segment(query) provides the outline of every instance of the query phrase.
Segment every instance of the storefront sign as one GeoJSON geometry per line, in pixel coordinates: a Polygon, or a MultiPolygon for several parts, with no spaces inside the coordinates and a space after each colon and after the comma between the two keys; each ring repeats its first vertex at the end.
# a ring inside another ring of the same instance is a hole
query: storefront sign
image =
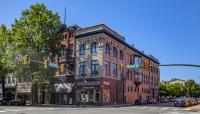
{"type": "Polygon", "coordinates": [[[17,83],[17,87],[16,92],[19,93],[31,93],[31,84],[32,86],[31,82],[24,82],[22,83],[17,83]]]}

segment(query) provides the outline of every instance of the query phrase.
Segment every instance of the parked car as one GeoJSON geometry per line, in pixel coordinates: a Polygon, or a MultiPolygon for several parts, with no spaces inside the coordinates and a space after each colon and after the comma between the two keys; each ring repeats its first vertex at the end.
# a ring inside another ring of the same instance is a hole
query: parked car
{"type": "Polygon", "coordinates": [[[190,100],[190,104],[191,106],[196,105],[196,100],[193,98],[189,98],[190,100]]]}
{"type": "Polygon", "coordinates": [[[198,102],[199,105],[200,103],[200,98],[197,98],[198,102]]]}
{"type": "Polygon", "coordinates": [[[157,100],[155,99],[149,99],[151,100],[147,100],[147,104],[156,104],[157,102],[157,100]]]}
{"type": "Polygon", "coordinates": [[[168,100],[171,102],[176,102],[175,98],[169,98],[168,100]]]}
{"type": "Polygon", "coordinates": [[[26,101],[21,99],[14,99],[10,101],[9,100],[8,105],[21,106],[19,105],[23,106],[26,105],[26,101]]]}
{"type": "Polygon", "coordinates": [[[200,104],[200,98],[194,98],[196,102],[196,105],[200,104]]]}
{"type": "Polygon", "coordinates": [[[174,107],[178,106],[183,107],[181,106],[186,107],[187,107],[191,105],[191,100],[189,98],[185,98],[181,97],[182,98],[177,98],[175,101],[174,105],[176,106],[174,107]]]}
{"type": "Polygon", "coordinates": [[[0,99],[0,105],[8,105],[9,100],[7,99],[9,98],[4,98],[6,97],[0,99]]]}
{"type": "Polygon", "coordinates": [[[137,99],[135,102],[135,105],[142,105],[147,104],[147,102],[141,99],[137,99]]]}
{"type": "Polygon", "coordinates": [[[169,100],[165,98],[162,98],[160,101],[160,103],[169,103],[169,100]]]}

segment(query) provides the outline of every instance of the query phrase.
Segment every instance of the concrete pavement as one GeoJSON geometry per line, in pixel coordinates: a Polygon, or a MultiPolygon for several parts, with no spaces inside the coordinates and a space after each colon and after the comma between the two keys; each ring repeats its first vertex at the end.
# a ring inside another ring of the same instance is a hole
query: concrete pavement
{"type": "Polygon", "coordinates": [[[120,107],[97,107],[99,108],[94,107],[84,108],[78,107],[80,108],[70,108],[58,107],[60,108],[54,107],[30,107],[12,106],[1,106],[0,109],[0,114],[200,114],[196,112],[192,112],[183,110],[184,108],[168,107],[150,106],[138,106],[120,107]]]}
{"type": "Polygon", "coordinates": [[[195,105],[197,106],[193,106],[191,107],[185,108],[185,110],[195,112],[200,112],[200,105],[195,105]]]}

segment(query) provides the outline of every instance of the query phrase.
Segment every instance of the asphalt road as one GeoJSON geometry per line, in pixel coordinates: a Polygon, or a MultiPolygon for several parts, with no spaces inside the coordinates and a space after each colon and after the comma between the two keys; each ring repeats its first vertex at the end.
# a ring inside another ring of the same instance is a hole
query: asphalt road
{"type": "Polygon", "coordinates": [[[96,108],[92,107],[90,108],[64,108],[46,107],[24,107],[16,106],[18,107],[10,106],[1,106],[0,109],[0,114],[199,114],[199,112],[192,112],[183,110],[183,108],[169,107],[150,106],[139,106],[121,107],[107,107],[103,108],[98,107],[96,108]]]}

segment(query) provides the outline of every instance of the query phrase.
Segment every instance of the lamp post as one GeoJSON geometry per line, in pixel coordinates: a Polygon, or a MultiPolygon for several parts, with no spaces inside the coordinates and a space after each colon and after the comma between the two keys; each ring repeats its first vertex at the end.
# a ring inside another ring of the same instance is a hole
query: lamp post
{"type": "Polygon", "coordinates": [[[85,92],[86,80],[85,78],[86,74],[84,72],[83,77],[84,84],[83,87],[83,107],[85,107],[85,100],[86,102],[85,92]]]}

